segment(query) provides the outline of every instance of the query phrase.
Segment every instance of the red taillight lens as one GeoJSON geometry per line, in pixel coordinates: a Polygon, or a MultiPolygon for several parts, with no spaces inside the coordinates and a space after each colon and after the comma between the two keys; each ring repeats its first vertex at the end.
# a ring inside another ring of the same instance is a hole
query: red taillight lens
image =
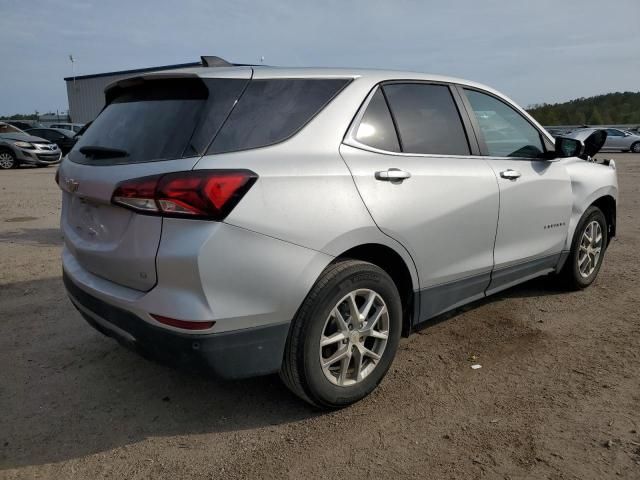
{"type": "Polygon", "coordinates": [[[203,321],[199,322],[193,321],[180,320],[153,314],[150,315],[159,322],[166,325],[187,330],[205,330],[210,328],[216,323],[213,321],[203,321]]]}
{"type": "Polygon", "coordinates": [[[227,216],[257,179],[257,174],[247,170],[195,170],[141,178],[126,181],[119,184],[112,197],[112,202],[143,213],[177,217],[184,217],[215,220],[222,220],[227,216]]]}

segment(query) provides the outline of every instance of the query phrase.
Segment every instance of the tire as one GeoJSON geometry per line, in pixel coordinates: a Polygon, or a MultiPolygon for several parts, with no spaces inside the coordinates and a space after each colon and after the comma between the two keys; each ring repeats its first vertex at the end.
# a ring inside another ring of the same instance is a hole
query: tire
{"type": "Polygon", "coordinates": [[[326,268],[303,302],[292,323],[286,345],[280,377],[293,393],[314,406],[325,409],[334,409],[348,406],[367,396],[381,381],[387,372],[396,354],[402,329],[402,310],[400,297],[396,285],[385,271],[373,264],[355,260],[343,260],[326,268]],[[366,312],[366,305],[370,300],[372,305],[366,318],[353,319],[348,307],[355,304],[361,314],[366,312]],[[349,356],[325,368],[321,364],[322,358],[329,359],[334,358],[344,351],[350,351],[349,356]],[[335,338],[337,334],[348,337],[324,347],[320,345],[322,337],[328,341],[335,338]],[[372,324],[377,331],[369,336],[363,332],[372,324]],[[345,323],[340,323],[336,310],[343,311],[345,323]],[[359,361],[362,368],[360,377],[355,376],[359,361]],[[354,304],[350,301],[352,292],[356,292],[354,304]],[[363,352],[380,354],[378,359],[363,352]],[[352,330],[345,328],[348,324],[356,325],[352,330]],[[379,338],[384,336],[386,328],[387,339],[379,338]]]}
{"type": "Polygon", "coordinates": [[[629,150],[630,152],[635,153],[640,153],[640,142],[634,142],[636,143],[632,144],[629,150]]]}
{"type": "Polygon", "coordinates": [[[560,273],[561,283],[567,288],[573,290],[583,289],[591,285],[597,276],[603,261],[606,248],[608,241],[608,231],[606,219],[602,211],[598,207],[592,206],[585,211],[575,231],[570,254],[560,273]],[[599,226],[601,238],[599,242],[595,239],[595,243],[588,246],[599,248],[599,254],[597,258],[585,251],[585,235],[587,231],[594,223],[595,221],[599,226]],[[586,253],[588,258],[584,259],[586,253]]]}
{"type": "Polygon", "coordinates": [[[17,167],[18,163],[15,156],[12,151],[3,148],[0,152],[0,169],[6,169],[6,170],[17,167]]]}

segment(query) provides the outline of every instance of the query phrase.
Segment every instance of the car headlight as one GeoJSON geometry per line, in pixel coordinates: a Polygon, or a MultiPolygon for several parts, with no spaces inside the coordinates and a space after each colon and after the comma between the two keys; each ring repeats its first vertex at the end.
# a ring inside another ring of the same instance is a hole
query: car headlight
{"type": "Polygon", "coordinates": [[[27,142],[18,141],[13,144],[17,147],[27,149],[34,149],[35,147],[31,143],[27,142]]]}

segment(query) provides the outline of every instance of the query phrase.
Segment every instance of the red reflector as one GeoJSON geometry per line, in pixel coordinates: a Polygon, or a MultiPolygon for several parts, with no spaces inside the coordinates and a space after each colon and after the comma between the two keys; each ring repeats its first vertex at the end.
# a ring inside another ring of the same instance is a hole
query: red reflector
{"type": "Polygon", "coordinates": [[[166,325],[187,330],[205,330],[210,328],[216,323],[213,321],[207,321],[201,322],[180,320],[162,316],[153,314],[150,315],[159,322],[166,325]]]}
{"type": "Polygon", "coordinates": [[[112,202],[143,213],[152,214],[159,214],[170,217],[184,217],[222,221],[232,210],[257,179],[257,175],[249,170],[195,170],[191,171],[171,173],[160,176],[145,177],[121,182],[112,195],[112,202]]]}

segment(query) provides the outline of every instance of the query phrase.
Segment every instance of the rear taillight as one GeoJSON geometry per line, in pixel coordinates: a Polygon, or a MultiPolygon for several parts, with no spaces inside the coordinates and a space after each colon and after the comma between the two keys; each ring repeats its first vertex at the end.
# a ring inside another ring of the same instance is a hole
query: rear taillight
{"type": "Polygon", "coordinates": [[[223,220],[231,211],[258,178],[256,174],[248,170],[194,170],[140,178],[124,181],[117,185],[112,197],[112,203],[143,213],[175,217],[215,220],[223,220]]]}

